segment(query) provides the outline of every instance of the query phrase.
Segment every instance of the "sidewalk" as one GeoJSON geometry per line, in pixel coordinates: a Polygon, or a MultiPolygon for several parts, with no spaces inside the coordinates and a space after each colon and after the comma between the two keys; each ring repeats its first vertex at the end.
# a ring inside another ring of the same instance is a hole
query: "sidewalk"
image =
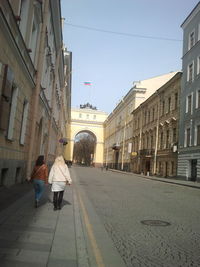
{"type": "Polygon", "coordinates": [[[15,187],[16,191],[14,194],[14,188],[11,188],[11,191],[1,189],[1,198],[6,198],[7,202],[1,201],[0,220],[0,260],[1,266],[8,267],[16,266],[21,267],[33,266],[36,267],[42,267],[46,266],[53,267],[57,266],[60,267],[68,266],[73,267],[78,266],[76,243],[76,234],[77,236],[76,221],[78,218],[78,212],[75,201],[75,197],[73,191],[73,187],[67,187],[64,195],[63,208],[59,211],[53,211],[52,194],[49,187],[47,188],[39,207],[35,210],[34,205],[34,194],[31,185],[21,185],[21,193],[23,196],[19,198],[18,186],[15,187]],[[8,206],[9,198],[12,203],[8,206]],[[26,194],[24,189],[28,189],[26,194]],[[11,198],[10,196],[12,192],[13,196],[11,198]]]}
{"type": "Polygon", "coordinates": [[[189,181],[177,179],[175,178],[165,178],[154,176],[149,176],[138,174],[135,173],[122,171],[113,169],[109,169],[109,171],[117,172],[120,173],[128,175],[132,175],[140,177],[146,179],[148,179],[162,182],[174,184],[184,186],[190,187],[198,189],[200,189],[200,183],[198,182],[189,181]]]}

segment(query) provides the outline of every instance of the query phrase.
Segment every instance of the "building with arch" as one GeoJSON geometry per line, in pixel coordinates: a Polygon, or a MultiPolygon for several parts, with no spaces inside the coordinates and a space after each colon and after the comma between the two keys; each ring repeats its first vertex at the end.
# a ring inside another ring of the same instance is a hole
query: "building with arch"
{"type": "Polygon", "coordinates": [[[66,150],[64,156],[66,160],[68,160],[72,161],[73,159],[74,144],[76,136],[80,133],[84,132],[92,134],[95,137],[96,141],[93,160],[94,166],[97,167],[101,166],[103,163],[104,140],[104,126],[103,124],[106,119],[108,115],[108,114],[102,111],[98,110],[94,107],[88,103],[84,105],[80,105],[80,108],[72,108],[71,111],[71,123],[69,126],[70,130],[67,132],[69,133],[67,137],[68,141],[68,145],[66,146],[66,150]]]}

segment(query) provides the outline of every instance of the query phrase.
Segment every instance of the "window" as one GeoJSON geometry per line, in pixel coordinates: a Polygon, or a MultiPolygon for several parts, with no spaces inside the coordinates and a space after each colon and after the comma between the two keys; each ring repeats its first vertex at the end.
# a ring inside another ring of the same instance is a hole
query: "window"
{"type": "Polygon", "coordinates": [[[36,20],[33,20],[32,31],[31,35],[30,42],[29,46],[31,50],[31,54],[30,55],[33,62],[34,62],[36,49],[37,45],[38,30],[37,25],[35,21],[36,20]]]}
{"type": "Polygon", "coordinates": [[[8,129],[10,115],[10,111],[12,104],[11,105],[12,100],[13,88],[13,80],[14,76],[12,71],[7,64],[3,67],[4,68],[3,73],[3,77],[4,81],[3,85],[1,89],[0,104],[0,129],[3,130],[7,131],[8,129]]]}
{"type": "Polygon", "coordinates": [[[152,121],[154,121],[155,113],[155,109],[153,107],[152,116],[152,121]]]}
{"type": "Polygon", "coordinates": [[[194,31],[190,33],[189,38],[189,45],[188,50],[189,50],[194,46],[195,42],[195,35],[194,31]]]}
{"type": "Polygon", "coordinates": [[[192,95],[190,95],[187,97],[186,106],[186,113],[190,113],[191,115],[192,109],[192,95]]]}
{"type": "Polygon", "coordinates": [[[25,39],[26,30],[27,26],[28,14],[29,5],[30,1],[26,0],[21,0],[20,16],[20,23],[19,25],[22,35],[24,38],[25,39]]]}
{"type": "Polygon", "coordinates": [[[151,144],[150,148],[153,148],[153,134],[151,137],[151,144]]]}
{"type": "Polygon", "coordinates": [[[147,121],[147,112],[145,110],[144,117],[144,125],[146,125],[147,121]]]}
{"type": "Polygon", "coordinates": [[[200,125],[198,125],[197,128],[197,146],[200,146],[200,125]]]}
{"type": "Polygon", "coordinates": [[[87,113],[86,118],[89,119],[89,114],[88,115],[87,113]]]}
{"type": "Polygon", "coordinates": [[[165,109],[165,101],[162,101],[162,115],[164,115],[165,109]]]}
{"type": "Polygon", "coordinates": [[[200,108],[200,91],[199,89],[196,93],[196,108],[200,108]]]}
{"type": "Polygon", "coordinates": [[[198,56],[197,59],[197,75],[199,75],[200,73],[200,56],[198,56]]]}
{"type": "Polygon", "coordinates": [[[187,80],[188,82],[192,82],[194,79],[194,62],[192,62],[192,63],[188,65],[187,76],[187,80]]]}
{"type": "Polygon", "coordinates": [[[169,148],[169,130],[167,130],[166,135],[166,148],[169,148]]]}
{"type": "Polygon", "coordinates": [[[96,115],[93,115],[93,119],[95,120],[96,119],[96,115]]]}
{"type": "Polygon", "coordinates": [[[10,107],[10,111],[9,120],[8,129],[7,138],[10,140],[12,140],[13,136],[14,127],[15,117],[17,105],[18,89],[16,86],[13,86],[12,89],[11,103],[10,107]]]}
{"type": "Polygon", "coordinates": [[[200,24],[199,22],[198,29],[198,41],[200,41],[200,24]]]}
{"type": "Polygon", "coordinates": [[[176,141],[177,137],[176,132],[176,128],[173,128],[173,143],[176,143],[177,139],[176,141]]]}
{"type": "Polygon", "coordinates": [[[186,147],[189,147],[190,145],[190,128],[187,128],[186,131],[186,147]]]}
{"type": "Polygon", "coordinates": [[[150,121],[150,109],[148,112],[147,123],[151,122],[150,121]]]}
{"type": "Polygon", "coordinates": [[[169,97],[168,100],[168,114],[170,112],[171,108],[171,97],[169,97]]]}
{"type": "Polygon", "coordinates": [[[82,114],[80,112],[79,114],[79,118],[82,118],[82,114]]]}
{"type": "Polygon", "coordinates": [[[163,132],[161,132],[160,137],[160,149],[164,148],[163,147],[163,132]]]}
{"type": "Polygon", "coordinates": [[[23,107],[22,120],[21,129],[20,140],[20,144],[23,145],[24,145],[25,142],[26,128],[27,123],[28,111],[29,104],[28,104],[27,100],[24,100],[23,107]]]}
{"type": "Polygon", "coordinates": [[[175,109],[177,109],[178,105],[178,93],[175,93],[175,109]]]}

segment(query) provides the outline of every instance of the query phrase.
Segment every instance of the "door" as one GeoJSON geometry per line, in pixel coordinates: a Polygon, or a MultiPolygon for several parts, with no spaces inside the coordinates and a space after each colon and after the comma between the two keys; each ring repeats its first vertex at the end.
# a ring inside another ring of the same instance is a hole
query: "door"
{"type": "Polygon", "coordinates": [[[119,151],[116,151],[115,154],[115,169],[118,169],[118,165],[119,155],[119,151]]]}
{"type": "Polygon", "coordinates": [[[191,179],[192,181],[196,181],[197,179],[197,159],[193,159],[192,161],[191,159],[191,179]]]}

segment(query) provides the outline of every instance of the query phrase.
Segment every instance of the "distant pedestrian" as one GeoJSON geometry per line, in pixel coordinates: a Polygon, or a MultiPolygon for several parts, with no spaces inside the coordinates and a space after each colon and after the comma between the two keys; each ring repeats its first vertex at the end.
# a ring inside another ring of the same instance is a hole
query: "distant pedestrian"
{"type": "Polygon", "coordinates": [[[63,201],[63,196],[66,185],[66,184],[70,185],[72,182],[68,168],[68,167],[65,163],[63,156],[58,156],[55,160],[55,161],[50,171],[48,182],[53,185],[52,186],[51,189],[53,193],[53,198],[54,210],[61,209],[62,199],[63,201]]]}
{"type": "Polygon", "coordinates": [[[45,156],[41,155],[37,158],[34,169],[33,170],[31,175],[31,179],[33,182],[33,184],[35,192],[35,208],[37,208],[40,200],[42,196],[44,190],[45,184],[48,184],[48,168],[44,161],[44,157],[45,156]]]}

